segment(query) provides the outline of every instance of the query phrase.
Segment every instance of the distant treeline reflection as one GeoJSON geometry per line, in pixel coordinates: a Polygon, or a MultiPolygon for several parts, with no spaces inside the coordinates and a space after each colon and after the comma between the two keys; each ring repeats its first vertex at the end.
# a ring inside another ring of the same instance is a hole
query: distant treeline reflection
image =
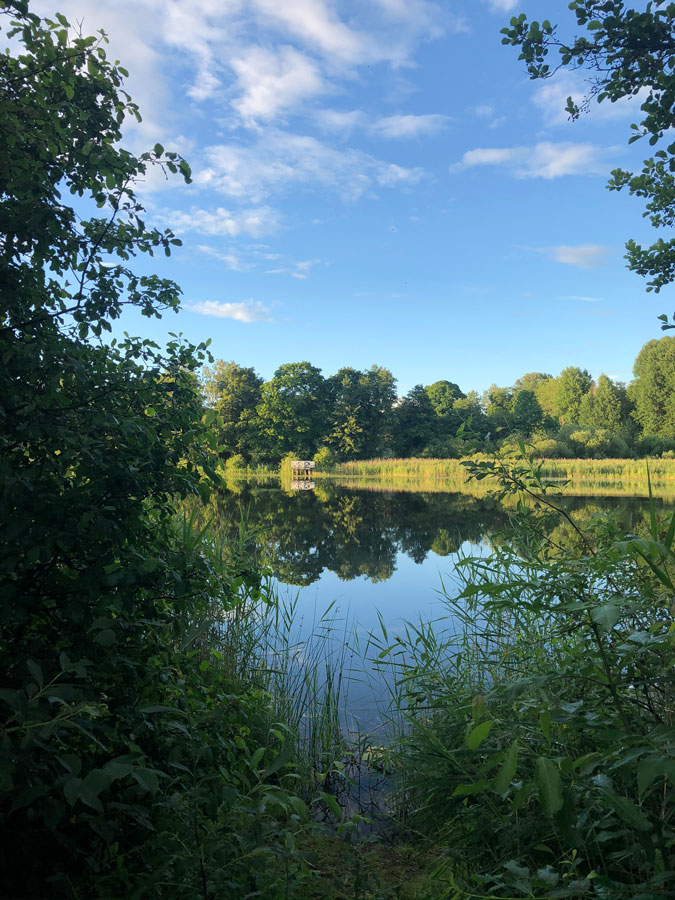
{"type": "MultiPolygon", "coordinates": [[[[374,582],[387,581],[395,571],[397,554],[403,553],[419,564],[431,553],[444,557],[456,553],[466,541],[476,545],[484,541],[494,546],[508,539],[509,509],[491,498],[460,494],[389,491],[352,490],[330,483],[321,483],[313,492],[296,492],[280,489],[278,482],[239,482],[220,492],[199,515],[209,517],[218,534],[228,542],[236,541],[242,524],[247,532],[254,534],[261,562],[283,583],[301,586],[313,584],[326,569],[346,581],[365,576],[374,582]]],[[[576,517],[589,518],[599,512],[612,509],[625,528],[632,531],[644,515],[644,501],[633,498],[593,498],[565,497],[565,508],[576,510],[576,517]]],[[[575,541],[575,531],[558,527],[550,536],[560,546],[575,541]]]]}

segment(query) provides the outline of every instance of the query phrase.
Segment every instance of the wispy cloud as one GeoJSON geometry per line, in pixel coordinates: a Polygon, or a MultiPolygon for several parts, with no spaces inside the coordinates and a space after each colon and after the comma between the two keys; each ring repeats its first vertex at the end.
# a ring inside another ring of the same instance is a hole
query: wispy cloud
{"type": "Polygon", "coordinates": [[[330,109],[319,110],[315,117],[322,130],[335,133],[347,138],[357,128],[373,136],[385,139],[399,139],[414,138],[439,132],[451,121],[449,116],[441,114],[400,114],[375,118],[360,110],[341,111],[330,109]]]}
{"type": "Polygon", "coordinates": [[[188,305],[186,309],[202,315],[218,318],[227,318],[247,324],[255,322],[272,322],[269,309],[258,301],[249,300],[241,302],[202,301],[188,305]]]}
{"type": "Polygon", "coordinates": [[[322,263],[322,259],[311,259],[309,260],[302,260],[290,263],[290,264],[271,269],[266,270],[266,274],[287,275],[300,280],[307,280],[311,269],[315,266],[322,263]]]}
{"type": "Polygon", "coordinates": [[[365,126],[368,122],[368,118],[365,112],[361,110],[353,110],[343,111],[331,109],[321,109],[315,114],[315,118],[319,126],[323,131],[338,134],[343,137],[348,137],[354,129],[365,126]]]}
{"type": "Polygon", "coordinates": [[[476,118],[487,123],[488,127],[492,128],[496,128],[506,121],[506,117],[502,115],[497,115],[494,105],[490,103],[488,103],[475,106],[470,110],[476,118]]]}
{"type": "Polygon", "coordinates": [[[569,299],[576,301],[587,303],[593,303],[602,302],[601,298],[592,297],[588,296],[570,295],[569,299]]]}
{"type": "Polygon", "coordinates": [[[224,251],[205,245],[198,245],[196,249],[205,254],[225,263],[228,268],[234,271],[241,272],[250,270],[251,264],[243,261],[238,253],[231,251],[224,251]]]}
{"type": "Polygon", "coordinates": [[[262,271],[266,274],[285,275],[302,280],[306,280],[315,266],[325,264],[323,260],[318,258],[301,260],[292,260],[277,252],[271,252],[266,244],[243,244],[235,249],[231,248],[222,249],[208,245],[199,245],[195,248],[205,255],[224,263],[229,269],[239,272],[244,272],[254,270],[262,271]],[[267,268],[272,264],[275,268],[267,268]]]}
{"type": "MultiPolygon", "coordinates": [[[[354,201],[377,186],[386,187],[419,182],[424,174],[422,169],[405,167],[378,159],[360,150],[335,148],[311,136],[295,134],[277,129],[263,129],[251,144],[225,144],[208,147],[205,152],[205,166],[195,174],[195,183],[204,188],[224,194],[243,202],[259,204],[270,196],[299,185],[307,189],[319,187],[333,191],[347,201],[354,201]]],[[[272,217],[268,214],[265,221],[272,217]]]]}
{"type": "Polygon", "coordinates": [[[493,12],[505,13],[511,11],[519,4],[520,0],[484,0],[493,12]]]}
{"type": "MultiPolygon", "coordinates": [[[[607,264],[607,257],[611,252],[611,248],[601,245],[588,244],[584,245],[562,245],[546,247],[527,247],[521,248],[536,252],[556,262],[581,268],[598,268],[607,264]]],[[[596,302],[596,298],[579,296],[572,299],[588,302],[596,302]]]]}
{"type": "Polygon", "coordinates": [[[523,146],[507,148],[477,148],[466,152],[460,161],[449,168],[452,173],[470,168],[482,166],[498,166],[503,167],[517,178],[538,178],[551,179],[571,175],[594,174],[606,174],[609,164],[608,158],[616,151],[587,143],[580,144],[569,142],[541,142],[532,147],[523,146]]]}
{"type": "Polygon", "coordinates": [[[268,206],[262,206],[234,211],[221,207],[206,209],[193,207],[188,211],[163,209],[159,213],[163,221],[169,222],[173,230],[179,234],[191,231],[204,235],[234,237],[241,235],[258,237],[278,231],[280,227],[280,213],[268,206]]]}
{"type": "Polygon", "coordinates": [[[444,128],[449,121],[448,116],[436,114],[409,115],[393,115],[377,119],[370,128],[371,133],[383,138],[392,139],[416,137],[435,133],[444,128]]]}

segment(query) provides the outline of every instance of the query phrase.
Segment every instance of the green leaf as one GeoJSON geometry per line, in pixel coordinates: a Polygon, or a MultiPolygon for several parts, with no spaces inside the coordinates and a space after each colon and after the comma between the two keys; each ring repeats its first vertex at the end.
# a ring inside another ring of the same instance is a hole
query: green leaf
{"type": "Polygon", "coordinates": [[[621,615],[621,609],[615,604],[610,602],[590,609],[590,616],[593,622],[601,626],[604,630],[609,631],[616,625],[621,615]]]}
{"type": "Polygon", "coordinates": [[[79,795],[82,802],[99,812],[103,812],[102,804],[98,798],[100,793],[108,788],[113,779],[112,773],[102,769],[94,769],[89,772],[84,779],[81,785],[79,795]]]}
{"type": "Polygon", "coordinates": [[[492,726],[492,721],[485,721],[474,727],[469,734],[467,740],[467,744],[470,750],[476,750],[489,734],[492,726]]]}
{"type": "Polygon", "coordinates": [[[550,735],[551,713],[550,709],[544,709],[540,714],[538,720],[539,726],[546,739],[546,740],[550,742],[550,735]]]}
{"type": "Polygon", "coordinates": [[[73,807],[79,796],[80,788],[83,780],[78,777],[71,777],[64,783],[63,791],[66,801],[73,807]]]}
{"type": "Polygon", "coordinates": [[[41,667],[33,660],[29,658],[26,663],[27,668],[37,684],[38,688],[42,688],[44,684],[44,676],[41,667]]]}
{"type": "Polygon", "coordinates": [[[456,797],[461,797],[475,795],[484,791],[487,787],[488,783],[485,779],[481,778],[477,782],[469,784],[461,784],[456,787],[451,796],[456,797]]]}
{"type": "Polygon", "coordinates": [[[265,747],[259,747],[254,753],[251,758],[250,763],[251,768],[255,770],[260,762],[263,756],[265,751],[265,747]]]}
{"type": "Polygon", "coordinates": [[[609,806],[616,812],[620,819],[632,827],[640,831],[648,831],[651,827],[648,820],[637,805],[628,798],[620,796],[610,789],[604,789],[602,792],[603,797],[609,806]]]}
{"type": "Polygon", "coordinates": [[[142,789],[152,794],[156,793],[159,786],[158,778],[153,770],[142,768],[137,768],[132,773],[133,776],[142,789]]]}
{"type": "Polygon", "coordinates": [[[650,756],[640,761],[637,768],[637,779],[638,793],[641,797],[655,780],[665,775],[668,769],[670,761],[661,756],[650,756]]]}
{"type": "Polygon", "coordinates": [[[540,757],[536,760],[534,774],[534,781],[537,788],[542,809],[545,815],[552,817],[562,808],[563,802],[559,769],[555,761],[544,757],[540,757]]]}
{"type": "Polygon", "coordinates": [[[112,646],[116,641],[116,632],[109,628],[108,629],[104,629],[96,634],[93,639],[94,642],[105,648],[112,646]]]}
{"type": "Polygon", "coordinates": [[[302,822],[309,822],[311,817],[310,812],[307,806],[299,796],[291,795],[288,799],[291,806],[302,822]]]}
{"type": "Polygon", "coordinates": [[[518,742],[514,741],[507,750],[505,759],[499,771],[493,780],[492,785],[493,789],[499,794],[504,794],[509,788],[517,770],[517,764],[519,749],[518,742]]]}
{"type": "Polygon", "coordinates": [[[319,797],[326,805],[337,821],[341,821],[343,812],[341,807],[334,795],[324,792],[319,792],[319,797]]]}

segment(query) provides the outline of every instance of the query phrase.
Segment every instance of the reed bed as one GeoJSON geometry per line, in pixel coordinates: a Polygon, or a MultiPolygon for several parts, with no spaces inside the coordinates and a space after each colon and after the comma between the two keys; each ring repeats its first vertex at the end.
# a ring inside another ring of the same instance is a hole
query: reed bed
{"type": "MultiPolygon", "coordinates": [[[[675,497],[675,460],[665,459],[608,459],[598,460],[576,459],[542,459],[541,476],[560,483],[560,490],[566,494],[577,496],[648,496],[647,465],[650,472],[653,496],[662,498],[675,497]]],[[[488,479],[480,482],[470,481],[462,459],[413,459],[380,459],[348,462],[334,466],[330,472],[316,472],[314,478],[333,478],[343,486],[351,488],[453,493],[467,493],[480,497],[488,495],[493,487],[488,479]]]]}

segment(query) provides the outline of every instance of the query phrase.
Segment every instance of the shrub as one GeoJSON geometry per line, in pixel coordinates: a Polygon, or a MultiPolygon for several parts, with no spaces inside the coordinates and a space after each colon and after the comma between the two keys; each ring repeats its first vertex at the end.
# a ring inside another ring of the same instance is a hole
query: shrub
{"type": "Polygon", "coordinates": [[[620,897],[669,897],[675,825],[669,810],[675,795],[675,731],[673,715],[675,647],[672,640],[672,604],[675,597],[675,518],[660,524],[654,514],[639,536],[622,536],[611,518],[592,517],[584,528],[543,493],[532,461],[522,458],[493,463],[480,461],[474,470],[477,475],[497,474],[505,492],[534,491],[540,498],[536,507],[519,507],[514,541],[502,544],[492,555],[463,561],[463,589],[449,601],[447,615],[458,630],[443,631],[442,622],[411,625],[392,647],[386,640],[375,646],[377,660],[398,670],[397,710],[399,741],[388,754],[399,788],[399,804],[409,826],[447,845],[453,896],[620,897]],[[561,545],[563,530],[574,538],[561,545]]]}
{"type": "Polygon", "coordinates": [[[271,731],[266,701],[251,684],[239,683],[222,642],[223,622],[247,596],[259,597],[257,574],[226,564],[204,536],[176,518],[176,503],[184,497],[205,497],[217,479],[210,427],[214,413],[204,413],[194,373],[207,358],[206,345],[194,347],[174,339],[163,352],[151,341],[129,338],[109,345],[99,339],[128,304],[150,317],[178,307],[181,292],[174,283],[145,272],[141,279],[126,264],[136,253],[162,249],[168,255],[177,241],[171,232],[146,228],[133,185],[154,163],[189,178],[188,164],[159,145],[137,159],[119,146],[121,121],[138,111],[120,88],[125,71],[106,60],[101,38],[69,37],[67,20],[43,21],[17,2],[3,4],[3,16],[14,15],[21,54],[0,56],[0,95],[4,148],[0,214],[7,239],[0,262],[0,389],[3,399],[0,436],[0,646],[0,786],[1,894],[6,897],[187,897],[238,896],[287,889],[286,873],[298,869],[291,843],[304,808],[278,784],[287,753],[281,730],[271,731]],[[80,195],[77,213],[65,203],[69,193],[80,195]],[[95,213],[84,219],[87,202],[95,213]]]}
{"type": "Polygon", "coordinates": [[[322,470],[329,470],[337,464],[338,460],[334,452],[329,447],[321,447],[314,456],[313,460],[318,468],[322,470]]]}
{"type": "Polygon", "coordinates": [[[242,454],[234,454],[228,458],[225,464],[225,472],[228,474],[232,474],[246,469],[247,465],[245,458],[242,454]]]}

